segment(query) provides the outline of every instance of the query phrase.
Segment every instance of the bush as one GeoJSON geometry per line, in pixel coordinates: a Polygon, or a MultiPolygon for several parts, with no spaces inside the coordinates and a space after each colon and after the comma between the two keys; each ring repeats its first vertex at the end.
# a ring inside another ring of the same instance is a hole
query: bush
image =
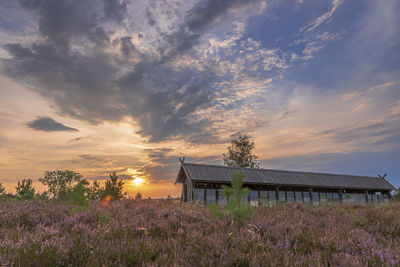
{"type": "Polygon", "coordinates": [[[243,188],[243,180],[244,176],[243,172],[239,171],[232,174],[232,178],[231,187],[227,186],[223,186],[223,193],[227,200],[227,204],[225,208],[221,209],[215,205],[211,205],[210,209],[213,215],[217,218],[228,217],[232,218],[234,223],[241,225],[245,220],[253,215],[254,211],[252,207],[248,205],[243,205],[241,202],[241,198],[244,196],[248,196],[251,191],[247,188],[243,188]]]}
{"type": "Polygon", "coordinates": [[[124,183],[121,178],[120,180],[114,171],[111,175],[110,173],[110,178],[106,180],[105,185],[103,190],[101,190],[100,197],[102,199],[109,198],[113,201],[114,200],[118,200],[124,198],[124,196],[128,193],[122,193],[124,183]]]}
{"type": "Polygon", "coordinates": [[[141,192],[138,192],[135,197],[136,200],[141,200],[142,199],[142,195],[141,192]]]}
{"type": "Polygon", "coordinates": [[[399,201],[400,201],[400,185],[393,196],[393,199],[399,201]]]}
{"type": "Polygon", "coordinates": [[[35,190],[32,185],[32,180],[30,179],[25,179],[20,182],[18,180],[18,185],[16,188],[16,194],[19,200],[30,200],[34,199],[35,195],[35,190]]]}

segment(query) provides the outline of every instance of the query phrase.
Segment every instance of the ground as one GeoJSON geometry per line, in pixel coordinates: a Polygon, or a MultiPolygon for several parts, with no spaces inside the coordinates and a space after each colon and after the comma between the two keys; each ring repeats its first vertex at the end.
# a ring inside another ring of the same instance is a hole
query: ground
{"type": "Polygon", "coordinates": [[[241,226],[234,225],[229,218],[221,220],[214,219],[206,207],[199,207],[168,200],[123,200],[109,203],[105,208],[98,202],[92,202],[88,209],[80,210],[75,207],[50,202],[30,201],[12,203],[0,202],[0,265],[33,266],[134,266],[138,265],[155,266],[366,266],[400,266],[400,204],[380,205],[351,205],[318,207],[293,204],[274,207],[256,207],[254,216],[241,226]]]}

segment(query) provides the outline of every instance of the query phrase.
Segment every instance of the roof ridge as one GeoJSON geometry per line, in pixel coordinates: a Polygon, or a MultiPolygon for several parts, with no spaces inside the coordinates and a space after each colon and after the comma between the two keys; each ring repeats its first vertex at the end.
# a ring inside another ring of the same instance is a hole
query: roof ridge
{"type": "MultiPolygon", "coordinates": [[[[255,170],[255,171],[259,170],[281,172],[301,173],[306,174],[328,175],[339,176],[355,177],[364,178],[368,178],[377,179],[381,180],[381,178],[372,176],[354,175],[347,174],[329,173],[319,172],[299,171],[288,170],[274,169],[256,168],[242,167],[230,166],[220,165],[208,164],[194,163],[184,162],[183,165],[193,165],[209,167],[213,167],[231,169],[242,169],[255,170]]],[[[382,180],[387,181],[386,179],[382,179],[382,180]]]]}

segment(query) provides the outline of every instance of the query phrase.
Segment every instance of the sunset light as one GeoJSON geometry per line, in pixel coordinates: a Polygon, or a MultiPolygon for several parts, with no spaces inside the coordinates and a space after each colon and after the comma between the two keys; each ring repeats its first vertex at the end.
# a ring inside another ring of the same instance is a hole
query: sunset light
{"type": "Polygon", "coordinates": [[[137,186],[138,186],[142,185],[145,181],[144,179],[137,177],[133,180],[132,179],[132,183],[137,186]]]}

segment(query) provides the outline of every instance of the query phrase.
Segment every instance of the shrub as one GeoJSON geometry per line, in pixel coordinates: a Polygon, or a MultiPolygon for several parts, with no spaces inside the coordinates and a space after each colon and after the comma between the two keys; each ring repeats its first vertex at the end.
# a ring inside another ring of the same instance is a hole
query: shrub
{"type": "Polygon", "coordinates": [[[393,199],[399,201],[400,201],[400,185],[393,196],[393,199]]]}
{"type": "Polygon", "coordinates": [[[34,199],[35,195],[35,190],[32,185],[32,180],[30,179],[25,179],[20,182],[18,180],[18,185],[16,188],[16,194],[19,200],[30,200],[34,199]]]}
{"type": "Polygon", "coordinates": [[[142,199],[142,195],[141,192],[138,192],[135,197],[136,200],[141,200],[142,199]]]}
{"type": "Polygon", "coordinates": [[[124,183],[121,178],[120,180],[114,171],[111,175],[110,173],[110,178],[106,180],[105,185],[103,191],[102,189],[100,195],[101,199],[108,197],[106,196],[111,197],[111,200],[118,200],[124,198],[124,196],[128,193],[123,193],[123,187],[124,183]]]}
{"type": "Polygon", "coordinates": [[[213,215],[217,218],[228,217],[232,217],[233,221],[237,224],[241,225],[245,220],[253,215],[254,211],[252,207],[248,205],[243,205],[241,202],[241,198],[244,196],[248,196],[251,191],[247,188],[243,188],[243,180],[244,176],[243,172],[239,171],[232,174],[232,178],[231,187],[227,186],[223,186],[223,193],[227,200],[227,204],[225,208],[221,209],[215,205],[211,205],[210,209],[213,215]]]}

